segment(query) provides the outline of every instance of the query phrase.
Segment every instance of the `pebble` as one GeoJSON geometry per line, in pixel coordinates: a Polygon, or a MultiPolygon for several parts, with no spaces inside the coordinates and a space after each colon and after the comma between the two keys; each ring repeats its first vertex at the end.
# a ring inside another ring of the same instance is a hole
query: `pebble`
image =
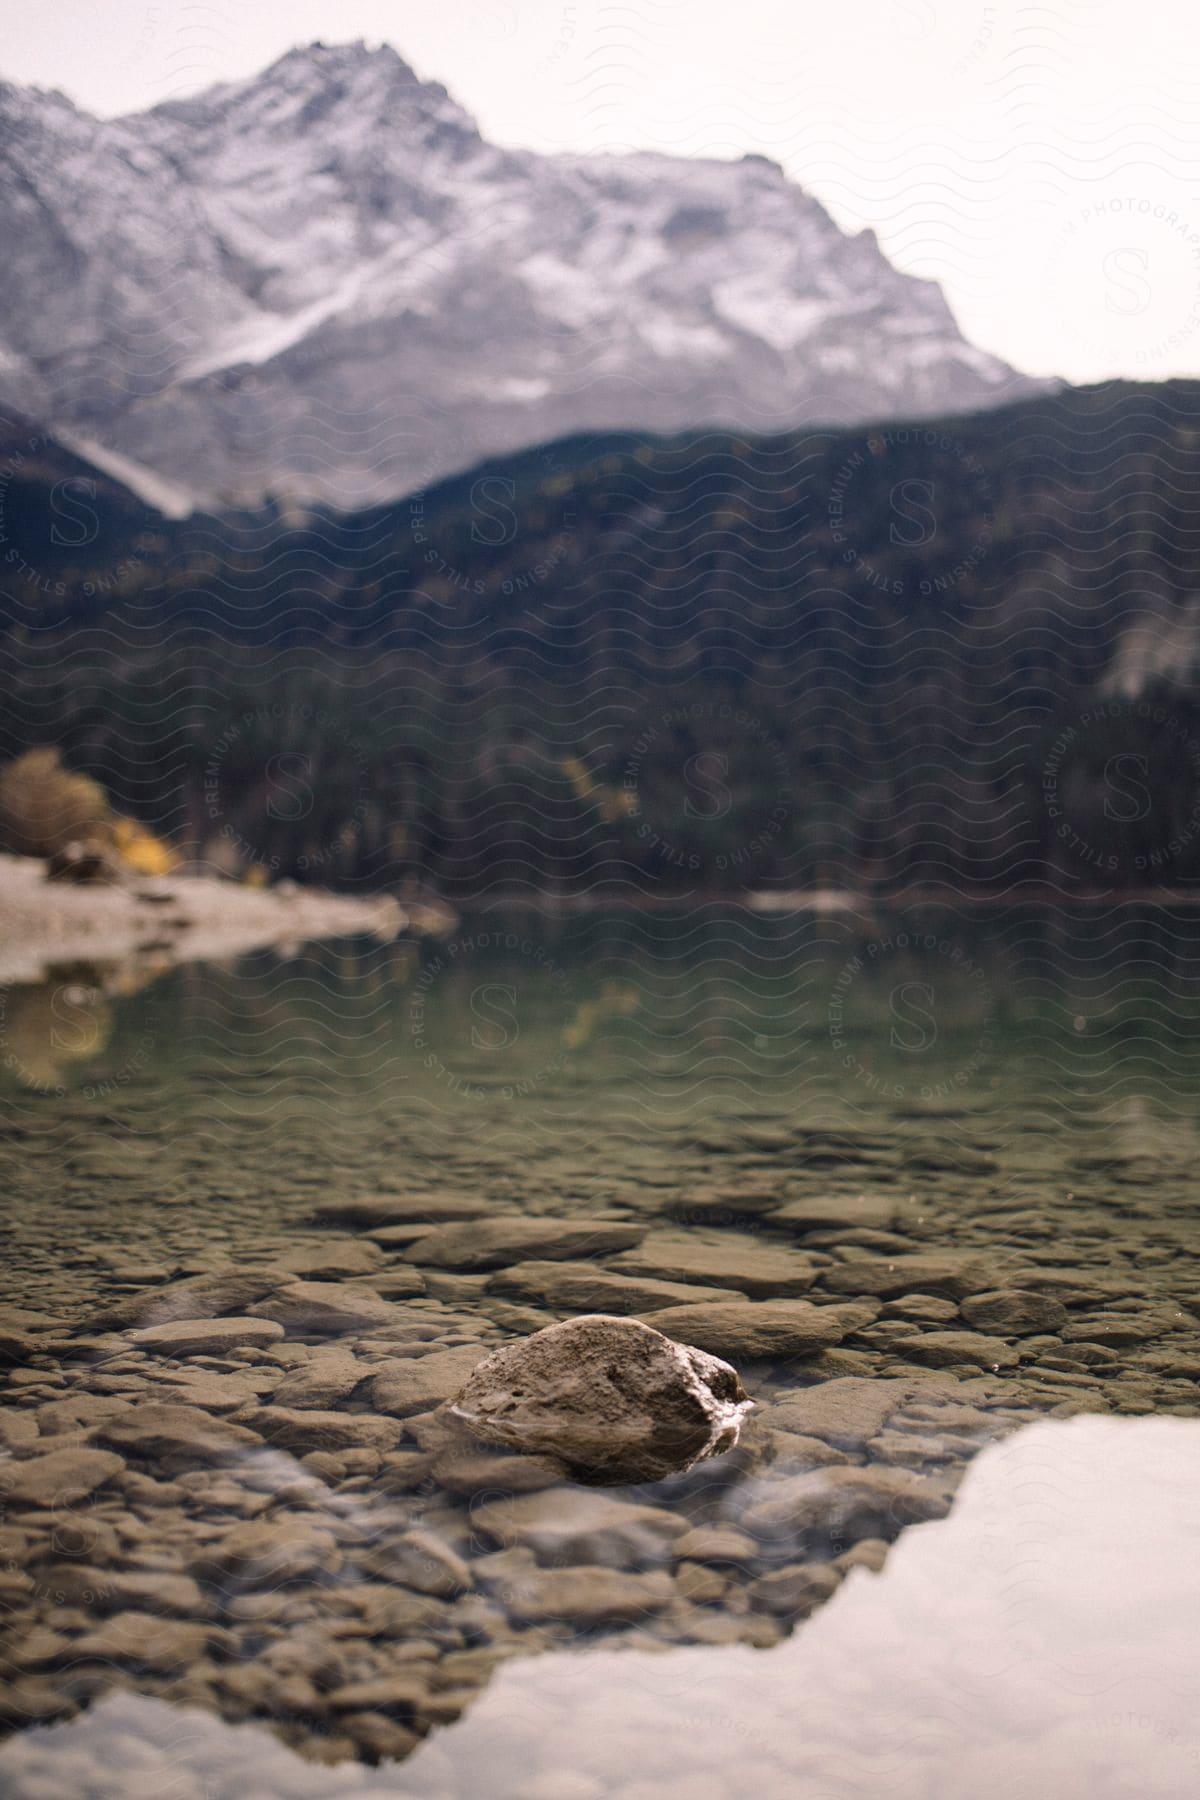
{"type": "Polygon", "coordinates": [[[663,1199],[662,1210],[667,1217],[689,1225],[733,1226],[747,1220],[757,1219],[774,1214],[783,1205],[783,1195],[777,1186],[756,1188],[748,1186],[693,1191],[663,1199]]]}
{"type": "Polygon", "coordinates": [[[891,1317],[923,1323],[946,1324],[960,1316],[960,1309],[955,1302],[942,1297],[920,1294],[907,1294],[896,1300],[887,1301],[883,1306],[881,1316],[886,1319],[891,1317]]]}
{"type": "Polygon", "coordinates": [[[702,1563],[723,1564],[746,1567],[757,1554],[757,1547],[754,1539],[730,1526],[724,1525],[702,1525],[691,1528],[675,1539],[671,1549],[677,1558],[685,1558],[702,1563]]]}
{"type": "Polygon", "coordinates": [[[946,1295],[957,1300],[967,1295],[995,1288],[994,1269],[986,1260],[974,1254],[946,1251],[929,1251],[888,1258],[856,1258],[826,1271],[821,1284],[832,1292],[847,1294],[868,1294],[890,1299],[915,1292],[946,1295]]]}
{"type": "Polygon", "coordinates": [[[225,1267],[140,1293],[113,1307],[92,1315],[84,1323],[86,1329],[123,1329],[178,1320],[212,1318],[221,1314],[244,1315],[251,1305],[292,1280],[287,1272],[270,1266],[225,1267]]]}
{"type": "Polygon", "coordinates": [[[33,1336],[10,1325],[0,1324],[0,1362],[21,1364],[26,1362],[37,1353],[37,1342],[33,1336]]]}
{"type": "Polygon", "coordinates": [[[620,1499],[595,1490],[561,1487],[477,1504],[470,1511],[473,1531],[503,1546],[517,1545],[529,1550],[542,1562],[559,1561],[631,1569],[658,1565],[670,1556],[673,1542],[686,1532],[686,1522],[675,1512],[620,1499]]]}
{"type": "MultiPolygon", "coordinates": [[[[289,1336],[299,1337],[343,1334],[352,1331],[362,1331],[401,1320],[395,1305],[369,1288],[333,1282],[295,1280],[252,1309],[257,1317],[275,1321],[289,1336]]],[[[424,1291],[419,1281],[413,1292],[424,1291]]]]}
{"type": "Polygon", "coordinates": [[[164,1375],[159,1393],[168,1392],[182,1403],[211,1413],[230,1414],[255,1403],[262,1392],[271,1392],[278,1378],[273,1372],[265,1375],[257,1370],[231,1374],[217,1373],[195,1366],[164,1375]]]}
{"type": "Polygon", "coordinates": [[[711,1567],[706,1567],[697,1562],[685,1561],[676,1565],[675,1578],[678,1591],[690,1604],[712,1604],[720,1602],[729,1590],[729,1580],[711,1567]]]}
{"type": "Polygon", "coordinates": [[[484,1346],[477,1345],[436,1352],[427,1356],[391,1359],[378,1364],[369,1386],[371,1403],[376,1413],[398,1417],[425,1412],[445,1401],[458,1392],[477,1366],[484,1346]]]}
{"type": "Polygon", "coordinates": [[[368,1710],[410,1718],[421,1711],[429,1696],[429,1683],[414,1669],[336,1687],[327,1696],[328,1705],[335,1710],[368,1710]]]}
{"type": "Polygon", "coordinates": [[[486,1291],[534,1302],[554,1310],[575,1313],[601,1312],[612,1314],[634,1313],[647,1314],[671,1306],[715,1300],[721,1303],[730,1297],[719,1287],[706,1287],[619,1270],[617,1264],[601,1267],[586,1263],[531,1261],[516,1264],[487,1278],[486,1291]]]}
{"type": "Polygon", "coordinates": [[[421,1237],[404,1255],[409,1262],[459,1270],[487,1271],[530,1259],[571,1260],[631,1248],[646,1235],[646,1226],[597,1220],[535,1218],[519,1215],[442,1226],[421,1237]]]}
{"type": "Polygon", "coordinates": [[[850,1550],[835,1558],[833,1566],[841,1570],[844,1575],[848,1575],[852,1569],[861,1568],[875,1574],[883,1568],[891,1546],[884,1540],[865,1538],[856,1543],[850,1550]]]}
{"type": "Polygon", "coordinates": [[[474,1580],[469,1564],[433,1533],[420,1528],[414,1528],[383,1544],[374,1546],[367,1554],[363,1564],[370,1573],[422,1593],[451,1600],[474,1586],[474,1580]]]}
{"type": "Polygon", "coordinates": [[[185,1667],[204,1658],[212,1645],[219,1641],[232,1646],[232,1635],[207,1624],[165,1618],[153,1613],[125,1610],[100,1623],[72,1644],[72,1660],[76,1664],[93,1660],[104,1663],[111,1662],[159,1671],[185,1667]]]}
{"type": "Polygon", "coordinates": [[[917,1385],[912,1381],[849,1377],[828,1381],[794,1392],[764,1413],[765,1423],[786,1431],[818,1438],[844,1449],[861,1452],[887,1421],[911,1397],[917,1385]]]}
{"type": "MultiPolygon", "coordinates": [[[[811,1289],[819,1268],[811,1258],[787,1246],[732,1231],[711,1242],[683,1232],[657,1232],[649,1234],[637,1249],[624,1252],[607,1265],[607,1272],[627,1271],[668,1281],[682,1281],[738,1290],[754,1299],[795,1298],[811,1289]]],[[[698,1294],[695,1299],[712,1297],[698,1294]]]]}
{"type": "Polygon", "coordinates": [[[54,1508],[70,1506],[85,1500],[123,1470],[125,1465],[122,1457],[109,1451],[86,1448],[76,1445],[0,1466],[0,1502],[23,1507],[54,1508]]]}
{"type": "Polygon", "coordinates": [[[1069,1322],[1066,1308],[1053,1296],[1026,1289],[1005,1289],[975,1294],[961,1302],[962,1317],[977,1330],[1007,1337],[1059,1332],[1069,1322]]]}
{"type": "Polygon", "coordinates": [[[332,1533],[304,1517],[278,1515],[268,1520],[252,1520],[233,1526],[192,1558],[188,1573],[224,1587],[230,1583],[241,1589],[264,1588],[272,1592],[284,1584],[334,1573],[341,1565],[341,1555],[332,1533]]]}
{"type": "Polygon", "coordinates": [[[267,1318],[220,1317],[209,1320],[180,1320],[139,1328],[126,1335],[131,1348],[163,1356],[219,1355],[242,1346],[266,1347],[284,1336],[283,1326],[267,1318]]]}
{"type": "Polygon", "coordinates": [[[328,1237],[315,1244],[302,1246],[278,1257],[277,1266],[298,1277],[308,1277],[326,1280],[342,1280],[373,1274],[384,1264],[384,1251],[367,1237],[337,1238],[328,1237]]]}
{"type": "Polygon", "coordinates": [[[293,1409],[277,1405],[249,1408],[239,1416],[268,1446],[302,1454],[312,1451],[346,1452],[358,1449],[391,1450],[398,1445],[403,1435],[403,1427],[398,1420],[357,1412],[315,1409],[293,1409]]]}
{"type": "Polygon", "coordinates": [[[764,1431],[766,1442],[766,1460],[774,1467],[787,1470],[806,1469],[844,1465],[851,1460],[847,1453],[819,1438],[772,1427],[764,1431]]]}
{"type": "Polygon", "coordinates": [[[676,1592],[670,1576],[660,1570],[637,1575],[606,1568],[585,1566],[571,1569],[543,1570],[522,1574],[504,1585],[503,1598],[508,1611],[516,1618],[533,1621],[559,1620],[586,1625],[637,1621],[666,1607],[676,1592]]]}
{"type": "Polygon", "coordinates": [[[888,1195],[867,1194],[855,1196],[831,1196],[825,1199],[806,1199],[792,1201],[775,1209],[771,1216],[771,1225],[782,1225],[800,1233],[845,1227],[887,1231],[895,1224],[900,1208],[896,1200],[888,1195]]]}
{"type": "Polygon", "coordinates": [[[891,1537],[904,1525],[944,1516],[950,1505],[950,1492],[943,1484],[902,1468],[845,1466],[782,1479],[742,1511],[737,1523],[758,1538],[798,1545],[807,1540],[831,1542],[840,1538],[891,1537]]]}
{"type": "Polygon", "coordinates": [[[537,1491],[560,1484],[564,1473],[563,1463],[553,1457],[528,1454],[507,1455],[468,1443],[454,1441],[433,1455],[432,1464],[422,1457],[420,1464],[445,1492],[466,1497],[502,1491],[514,1494],[537,1491]]]}
{"type": "Polygon", "coordinates": [[[339,1349],[315,1352],[293,1369],[273,1391],[273,1401],[278,1406],[324,1408],[349,1398],[356,1388],[376,1371],[378,1365],[361,1360],[349,1350],[339,1349]]]}
{"type": "Polygon", "coordinates": [[[172,1473],[225,1461],[238,1461],[244,1451],[261,1443],[256,1433],[225,1419],[213,1416],[200,1408],[184,1404],[152,1403],[134,1407],[116,1418],[103,1420],[92,1428],[92,1439],[126,1455],[153,1462],[158,1470],[172,1473]]]}
{"type": "Polygon", "coordinates": [[[160,1570],[142,1569],[106,1570],[95,1583],[102,1607],[109,1610],[128,1609],[171,1614],[186,1618],[205,1618],[213,1609],[195,1580],[187,1575],[160,1570]]]}
{"type": "Polygon", "coordinates": [[[34,1441],[39,1436],[39,1424],[35,1415],[30,1409],[0,1408],[0,1446],[7,1449],[34,1441]]]}
{"type": "Polygon", "coordinates": [[[818,1562],[788,1565],[757,1577],[749,1585],[748,1591],[753,1605],[770,1613],[798,1617],[806,1616],[831,1597],[841,1583],[842,1573],[834,1564],[818,1562]]]}
{"type": "Polygon", "coordinates": [[[905,1339],[901,1350],[906,1359],[935,1367],[949,1367],[960,1364],[992,1369],[1015,1367],[1020,1360],[1017,1351],[1005,1339],[968,1331],[925,1332],[913,1339],[905,1339]]]}
{"type": "Polygon", "coordinates": [[[1093,1314],[1064,1326],[1060,1333],[1067,1344],[1076,1339],[1111,1348],[1133,1347],[1154,1339],[1176,1328],[1180,1319],[1179,1313],[1171,1308],[1154,1312],[1133,1313],[1117,1312],[1093,1314]]]}
{"type": "Polygon", "coordinates": [[[870,1306],[815,1305],[801,1300],[752,1302],[725,1301],[668,1308],[651,1315],[656,1329],[671,1337],[724,1358],[756,1360],[806,1355],[837,1344],[876,1315],[870,1306]]]}

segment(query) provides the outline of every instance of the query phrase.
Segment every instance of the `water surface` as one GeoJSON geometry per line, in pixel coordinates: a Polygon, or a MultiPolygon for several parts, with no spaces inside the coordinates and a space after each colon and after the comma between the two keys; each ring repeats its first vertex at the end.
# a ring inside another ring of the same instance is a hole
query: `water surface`
{"type": "MultiPolygon", "coordinates": [[[[732,911],[550,922],[533,914],[468,923],[453,941],[385,946],[357,941],[245,958],[227,966],[56,968],[1,995],[2,1169],[7,1200],[2,1328],[12,1361],[0,1424],[7,1723],[22,1795],[55,1791],[51,1744],[93,1761],[81,1793],[162,1786],[161,1747],[174,1743],[179,1793],[672,1794],[675,1780],[601,1714],[619,1688],[596,1676],[596,1738],[616,1759],[588,1774],[552,1718],[582,1716],[578,1674],[624,1658],[680,1760],[679,1792],[707,1792],[682,1744],[695,1721],[655,1671],[686,1667],[688,1688],[737,1693],[755,1721],[697,1735],[712,1791],[867,1793],[906,1743],[898,1793],[928,1738],[916,1679],[878,1668],[879,1744],[871,1785],[855,1757],[865,1702],[816,1679],[806,1645],[825,1645],[834,1672],[883,1629],[866,1593],[900,1594],[882,1641],[936,1649],[963,1619],[933,1618],[892,1573],[919,1543],[957,1544],[955,1494],[966,1469],[1028,1489],[1031,1464],[1002,1460],[1024,1427],[1075,1415],[1195,1415],[1200,1369],[1193,1174],[1196,1160],[1200,925],[1161,909],[754,919],[732,911]],[[818,1354],[733,1354],[759,1406],[731,1455],[639,1490],[589,1491],[507,1460],[458,1463],[437,1434],[436,1391],[479,1355],[556,1318],[595,1307],[563,1298],[563,1273],[605,1275],[603,1310],[655,1315],[627,1252],[484,1269],[420,1260],[420,1235],[448,1212],[638,1226],[661,1274],[752,1308],[775,1291],[741,1270],[768,1251],[780,1294],[860,1311],[853,1328],[818,1354]],[[130,1333],[171,1313],[176,1283],[213,1272],[271,1271],[366,1293],[382,1311],[269,1344],[148,1353],[130,1333]],[[107,1454],[115,1466],[84,1495],[67,1478],[34,1498],[21,1473],[51,1451],[107,1454]],[[515,1719],[511,1767],[526,1768],[529,1719],[548,1709],[542,1785],[519,1786],[489,1734],[515,1719]],[[243,1755],[221,1731],[288,1746],[240,1786],[195,1784],[243,1755]],[[789,1681],[824,1698],[818,1746],[774,1707],[789,1681]],[[392,1418],[373,1384],[429,1371],[429,1397],[392,1418]],[[130,1430],[148,1406],[192,1409],[155,1432],[130,1430]],[[832,1420],[805,1398],[837,1381],[832,1420]]],[[[1083,1778],[1071,1680],[1040,1686],[1046,1743],[1083,1778]]],[[[1075,1528],[1077,1458],[1057,1516],[1080,1583],[1113,1514],[1075,1528]]],[[[1024,1740],[1010,1713],[967,1734],[979,1758],[971,1792],[1024,1740]]],[[[1181,1744],[1149,1727],[1148,1749],[1115,1724],[1108,1769],[1181,1744]]],[[[1058,1640],[1044,1565],[1029,1603],[1046,1643],[1058,1640]]],[[[1162,1680],[1183,1684],[1186,1643],[1164,1635],[1162,1680]]],[[[1188,1556],[1178,1514],[1157,1528],[1179,1561],[1188,1556]]]]}

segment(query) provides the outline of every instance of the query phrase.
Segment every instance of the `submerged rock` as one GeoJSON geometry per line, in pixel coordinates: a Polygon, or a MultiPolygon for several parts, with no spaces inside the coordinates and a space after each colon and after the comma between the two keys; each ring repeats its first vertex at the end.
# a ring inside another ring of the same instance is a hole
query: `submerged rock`
{"type": "Polygon", "coordinates": [[[427,1229],[439,1224],[486,1216],[493,1209],[487,1198],[430,1193],[405,1196],[389,1195],[325,1204],[317,1208],[310,1217],[315,1224],[360,1228],[373,1237],[377,1231],[413,1223],[427,1229]]]}
{"type": "Polygon", "coordinates": [[[965,1330],[927,1333],[905,1340],[899,1352],[907,1359],[936,1367],[950,1367],[963,1364],[996,1370],[1015,1366],[1019,1359],[1017,1353],[1005,1339],[985,1334],[965,1330]]]}
{"type": "MultiPolygon", "coordinates": [[[[611,1275],[631,1274],[658,1278],[668,1283],[680,1281],[734,1290],[756,1299],[790,1298],[805,1293],[814,1285],[818,1269],[812,1259],[796,1249],[733,1231],[725,1232],[719,1240],[702,1241],[692,1233],[662,1231],[650,1233],[638,1248],[623,1253],[608,1268],[611,1275]]],[[[684,1294],[681,1303],[712,1298],[712,1294],[684,1294]]]]}
{"type": "Polygon", "coordinates": [[[795,1391],[768,1412],[767,1424],[801,1436],[817,1438],[838,1447],[859,1452],[880,1432],[888,1419],[908,1400],[918,1385],[914,1382],[882,1377],[840,1377],[795,1391]]]}
{"type": "Polygon", "coordinates": [[[478,1366],[479,1348],[467,1346],[438,1352],[424,1357],[412,1356],[390,1359],[377,1365],[369,1390],[372,1404],[377,1412],[400,1417],[430,1411],[452,1397],[478,1366]]]}
{"type": "Polygon", "coordinates": [[[687,1522],[672,1510],[627,1501],[583,1488],[556,1487],[545,1491],[497,1498],[473,1506],[471,1516],[472,1528],[494,1539],[502,1546],[518,1545],[530,1550],[541,1564],[554,1566],[586,1564],[635,1570],[663,1563],[673,1555],[673,1541],[687,1533],[687,1522]]]}
{"type": "Polygon", "coordinates": [[[6,1465],[0,1473],[0,1505],[6,1502],[16,1506],[53,1509],[73,1505],[84,1500],[125,1468],[122,1456],[110,1452],[72,1445],[68,1448],[56,1449],[22,1462],[6,1465]]]}
{"type": "Polygon", "coordinates": [[[1057,1333],[1070,1321],[1066,1309],[1054,1296],[1025,1289],[1000,1289],[975,1295],[963,1301],[961,1313],[970,1325],[980,1331],[1005,1336],[1026,1336],[1041,1333],[1057,1333]]]}
{"type": "Polygon", "coordinates": [[[828,1290],[839,1293],[873,1295],[889,1299],[910,1293],[945,1295],[958,1300],[967,1295],[996,1290],[1001,1284],[995,1279],[996,1268],[976,1253],[936,1250],[889,1257],[852,1260],[824,1272],[823,1283],[828,1290]]]}
{"type": "Polygon", "coordinates": [[[843,1338],[873,1321],[879,1308],[861,1304],[813,1304],[803,1300],[752,1302],[740,1297],[719,1302],[683,1305],[662,1310],[656,1316],[657,1326],[714,1355],[734,1355],[750,1359],[767,1360],[811,1355],[840,1343],[843,1338]]]}
{"type": "Polygon", "coordinates": [[[519,1263],[488,1278],[485,1291],[539,1302],[548,1307],[572,1313],[600,1310],[610,1314],[647,1313],[673,1306],[729,1298],[722,1288],[691,1285],[681,1281],[649,1277],[616,1267],[600,1268],[586,1262],[531,1261],[519,1263]]]}
{"type": "Polygon", "coordinates": [[[200,1355],[225,1356],[232,1349],[240,1347],[266,1347],[284,1336],[283,1326],[266,1318],[235,1318],[183,1319],[143,1327],[131,1333],[129,1340],[132,1348],[173,1357],[200,1355]]]}
{"type": "Polygon", "coordinates": [[[894,1225],[901,1210],[899,1201],[890,1195],[871,1194],[839,1195],[820,1200],[807,1198],[793,1201],[779,1207],[773,1212],[771,1224],[788,1226],[801,1233],[824,1230],[851,1229],[867,1229],[887,1231],[894,1225]]]}
{"type": "Polygon", "coordinates": [[[244,1316],[251,1305],[293,1281],[292,1273],[272,1266],[225,1267],[145,1291],[83,1319],[81,1330],[116,1330],[165,1324],[172,1321],[210,1319],[223,1315],[244,1316]]]}
{"type": "Polygon", "coordinates": [[[247,1410],[243,1415],[247,1424],[272,1448],[285,1449],[300,1455],[315,1451],[339,1452],[350,1449],[367,1448],[381,1451],[395,1448],[404,1433],[398,1419],[377,1417],[367,1413],[309,1408],[296,1410],[274,1404],[247,1410]]]}
{"type": "Polygon", "coordinates": [[[846,1547],[862,1538],[893,1540],[906,1525],[943,1517],[949,1510],[953,1491],[946,1483],[905,1469],[854,1465],[816,1470],[770,1484],[741,1511],[737,1524],[760,1540],[799,1548],[814,1545],[846,1547]]]}
{"type": "Polygon", "coordinates": [[[30,1335],[10,1326],[0,1325],[0,1362],[8,1363],[23,1364],[35,1353],[37,1347],[35,1341],[30,1335]]]}
{"type": "Polygon", "coordinates": [[[637,1623],[669,1605],[675,1591],[671,1579],[663,1570],[642,1574],[620,1572],[604,1568],[582,1566],[551,1570],[535,1569],[515,1577],[502,1588],[503,1601],[513,1617],[531,1622],[552,1621],[572,1621],[584,1626],[621,1623],[637,1623]]]}
{"type": "Polygon", "coordinates": [[[374,1365],[360,1360],[347,1349],[335,1348],[316,1353],[294,1368],[274,1389],[271,1400],[278,1406],[306,1408],[328,1408],[349,1397],[357,1386],[375,1372],[374,1365]]]}
{"type": "Polygon", "coordinates": [[[327,1280],[354,1279],[372,1275],[381,1269],[385,1261],[383,1250],[367,1238],[348,1238],[344,1239],[327,1239],[320,1243],[301,1246],[279,1257],[277,1266],[295,1276],[327,1280]]]}
{"type": "Polygon", "coordinates": [[[812,1562],[787,1566],[761,1575],[749,1584],[748,1591],[752,1606],[772,1613],[793,1616],[805,1616],[830,1598],[840,1584],[841,1572],[830,1563],[812,1562]]]}
{"type": "Polygon", "coordinates": [[[433,1267],[469,1271],[489,1271],[530,1259],[570,1261],[635,1247],[646,1234],[647,1226],[603,1220],[569,1220],[550,1218],[531,1218],[523,1215],[498,1217],[469,1223],[443,1225],[422,1235],[404,1255],[408,1262],[433,1267]]]}
{"type": "Polygon", "coordinates": [[[70,1645],[73,1656],[82,1662],[112,1663],[158,1672],[172,1671],[202,1661],[214,1641],[220,1641],[227,1647],[230,1641],[229,1634],[207,1624],[162,1617],[149,1612],[125,1611],[104,1620],[70,1645]]]}
{"type": "Polygon", "coordinates": [[[675,1342],[643,1322],[593,1313],[556,1324],[492,1353],[476,1368],[451,1405],[450,1412],[484,1440],[557,1457],[574,1475],[599,1484],[655,1480],[733,1447],[750,1403],[733,1368],[713,1356],[675,1342]]]}
{"type": "Polygon", "coordinates": [[[136,1407],[112,1419],[102,1421],[91,1430],[92,1440],[120,1453],[140,1459],[172,1474],[206,1465],[238,1460],[245,1451],[260,1447],[261,1440],[256,1433],[190,1405],[154,1402],[136,1407]]]}
{"type": "Polygon", "coordinates": [[[364,1331],[402,1321],[402,1316],[393,1305],[368,1288],[328,1281],[295,1281],[289,1279],[288,1285],[253,1309],[254,1316],[277,1321],[289,1336],[332,1336],[354,1331],[364,1331]]]}

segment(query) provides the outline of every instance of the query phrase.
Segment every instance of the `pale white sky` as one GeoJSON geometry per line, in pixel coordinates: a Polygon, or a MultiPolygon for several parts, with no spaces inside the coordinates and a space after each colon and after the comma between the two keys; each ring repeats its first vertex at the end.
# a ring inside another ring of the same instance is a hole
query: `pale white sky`
{"type": "Polygon", "coordinates": [[[444,82],[493,140],[545,150],[651,147],[676,153],[733,156],[752,149],[777,159],[849,229],[870,225],[897,266],[940,281],[967,335],[1028,371],[1085,380],[1116,374],[1153,379],[1200,372],[1200,33],[1192,0],[846,0],[367,0],[9,0],[0,64],[7,79],[62,89],[93,112],[116,115],[256,71],[297,42],[388,41],[426,78],[444,82]]]}

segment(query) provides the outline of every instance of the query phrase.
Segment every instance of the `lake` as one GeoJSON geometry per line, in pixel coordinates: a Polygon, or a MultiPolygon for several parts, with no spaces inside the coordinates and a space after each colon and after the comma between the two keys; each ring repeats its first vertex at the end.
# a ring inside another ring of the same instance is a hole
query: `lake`
{"type": "MultiPolygon", "coordinates": [[[[1011,1793],[1014,1766],[1032,1771],[1024,1791],[1170,1795],[1198,1750],[1168,1700],[1112,1699],[1111,1755],[1130,1787],[1086,1785],[1081,1745],[1097,1725],[1068,1673],[1039,1686],[1037,1729],[1017,1729],[1029,1684],[994,1709],[970,1637],[972,1609],[932,1619],[912,1601],[922,1583],[967,1580],[957,1522],[985,1469],[1000,1538],[1042,1454],[1063,1544],[1080,1551],[1020,1602],[1030,1658],[1076,1643],[1088,1567],[1127,1551],[1147,1502],[1129,1435],[1158,1425],[1158,1485],[1194,1496],[1200,1283],[1193,1210],[1200,1091],[1200,923],[1186,908],[1099,902],[1056,912],[930,907],[760,917],[734,907],[560,918],[538,910],[465,918],[452,938],[385,944],[350,939],[220,964],[71,965],[0,991],[6,1254],[0,1344],[10,1366],[0,1415],[0,1596],[6,1609],[0,1783],[21,1800],[62,1792],[191,1796],[407,1793],[555,1800],[641,1795],[645,1722],[626,1689],[653,1694],[674,1763],[656,1767],[653,1794],[875,1794],[910,1721],[896,1793],[942,1793],[921,1744],[972,1775],[945,1793],[1011,1793]],[[557,1319],[597,1311],[637,1316],[729,1358],[756,1404],[736,1449],[653,1484],[584,1486],[545,1464],[449,1435],[439,1405],[486,1353],[557,1319]],[[785,1695],[817,1690],[815,1670],[851,1670],[854,1643],[872,1643],[870,1685],[822,1677],[820,1726],[790,1735],[785,1695]],[[1092,1505],[1082,1469],[1122,1470],[1127,1510],[1092,1505]],[[948,1670],[965,1681],[925,1729],[948,1670]],[[601,1747],[585,1768],[568,1721],[601,1747]],[[912,1618],[912,1668],[904,1669],[904,1618],[912,1618]]],[[[1163,1696],[1194,1678],[1195,1633],[1184,1622],[1158,1645],[1163,1696]]],[[[1162,1510],[1155,1539],[1195,1563],[1182,1510],[1162,1510]]]]}

